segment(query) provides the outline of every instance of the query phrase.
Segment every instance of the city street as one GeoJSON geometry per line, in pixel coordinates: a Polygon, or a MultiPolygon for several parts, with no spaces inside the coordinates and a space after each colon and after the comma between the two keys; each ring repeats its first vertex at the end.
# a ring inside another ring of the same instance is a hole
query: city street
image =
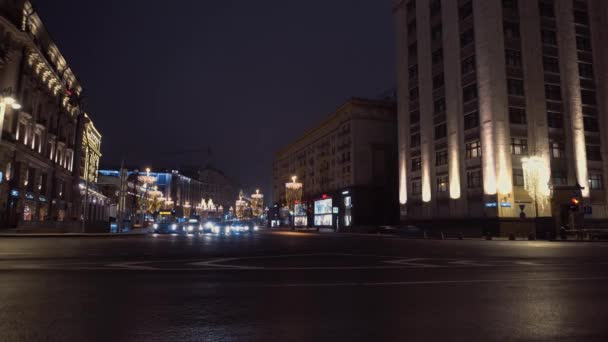
{"type": "Polygon", "coordinates": [[[378,341],[383,340],[406,341],[547,341],[605,341],[608,337],[608,244],[600,243],[458,240],[408,240],[391,237],[279,232],[262,232],[251,235],[229,236],[157,236],[61,238],[0,238],[0,341],[378,341]]]}

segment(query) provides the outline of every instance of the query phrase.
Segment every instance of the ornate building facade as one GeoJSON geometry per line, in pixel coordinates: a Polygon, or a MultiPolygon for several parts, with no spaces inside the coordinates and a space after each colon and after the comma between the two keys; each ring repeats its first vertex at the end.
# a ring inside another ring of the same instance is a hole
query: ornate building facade
{"type": "Polygon", "coordinates": [[[79,178],[75,173],[75,156],[81,145],[79,139],[79,117],[83,116],[78,99],[82,94],[83,88],[65,59],[43,25],[42,21],[29,1],[19,0],[0,0],[0,87],[3,101],[15,99],[20,106],[5,106],[0,147],[0,227],[30,226],[40,223],[50,227],[77,220],[81,209],[78,204],[79,178]]]}

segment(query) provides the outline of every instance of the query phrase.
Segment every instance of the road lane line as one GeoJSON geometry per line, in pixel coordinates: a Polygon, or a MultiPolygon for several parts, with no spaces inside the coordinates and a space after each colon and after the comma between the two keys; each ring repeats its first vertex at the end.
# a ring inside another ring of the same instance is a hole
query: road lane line
{"type": "Polygon", "coordinates": [[[510,283],[515,282],[519,283],[532,282],[550,282],[573,281],[608,281],[608,277],[574,277],[572,278],[539,278],[503,279],[482,279],[460,280],[439,280],[435,281],[431,280],[395,282],[356,282],[334,283],[296,283],[278,284],[254,285],[250,287],[349,287],[366,287],[389,286],[431,285],[456,284],[494,283],[510,283]]]}

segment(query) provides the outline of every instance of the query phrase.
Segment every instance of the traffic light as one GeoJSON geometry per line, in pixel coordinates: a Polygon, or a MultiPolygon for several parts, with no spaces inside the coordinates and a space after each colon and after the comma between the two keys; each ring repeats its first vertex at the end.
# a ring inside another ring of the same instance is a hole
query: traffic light
{"type": "Polygon", "coordinates": [[[575,212],[579,211],[579,207],[580,201],[578,198],[574,197],[573,196],[570,200],[570,207],[571,211],[575,212]]]}

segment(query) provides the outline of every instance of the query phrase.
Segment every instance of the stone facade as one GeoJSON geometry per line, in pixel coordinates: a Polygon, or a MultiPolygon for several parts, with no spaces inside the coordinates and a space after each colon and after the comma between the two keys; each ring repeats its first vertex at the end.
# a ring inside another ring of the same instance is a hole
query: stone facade
{"type": "Polygon", "coordinates": [[[516,219],[523,213],[528,217],[536,216],[536,202],[524,188],[522,161],[531,156],[539,157],[551,172],[551,189],[554,195],[550,205],[538,206],[538,216],[558,217],[563,207],[562,199],[571,197],[573,186],[580,183],[588,219],[608,219],[606,201],[608,190],[604,183],[607,175],[606,106],[607,54],[606,33],[608,3],[600,0],[402,0],[394,2],[398,58],[399,184],[402,220],[454,219],[516,219]]]}
{"type": "Polygon", "coordinates": [[[0,87],[3,98],[12,97],[21,105],[21,109],[15,110],[6,106],[0,143],[0,170],[4,176],[0,179],[0,227],[15,227],[23,223],[31,226],[38,222],[40,226],[56,226],[53,222],[74,222],[79,219],[81,210],[78,204],[79,178],[74,172],[75,155],[82,143],[76,139],[79,134],[79,117],[83,115],[78,99],[82,92],[82,87],[68,64],[44,27],[41,20],[28,0],[0,0],[0,87]]]}

